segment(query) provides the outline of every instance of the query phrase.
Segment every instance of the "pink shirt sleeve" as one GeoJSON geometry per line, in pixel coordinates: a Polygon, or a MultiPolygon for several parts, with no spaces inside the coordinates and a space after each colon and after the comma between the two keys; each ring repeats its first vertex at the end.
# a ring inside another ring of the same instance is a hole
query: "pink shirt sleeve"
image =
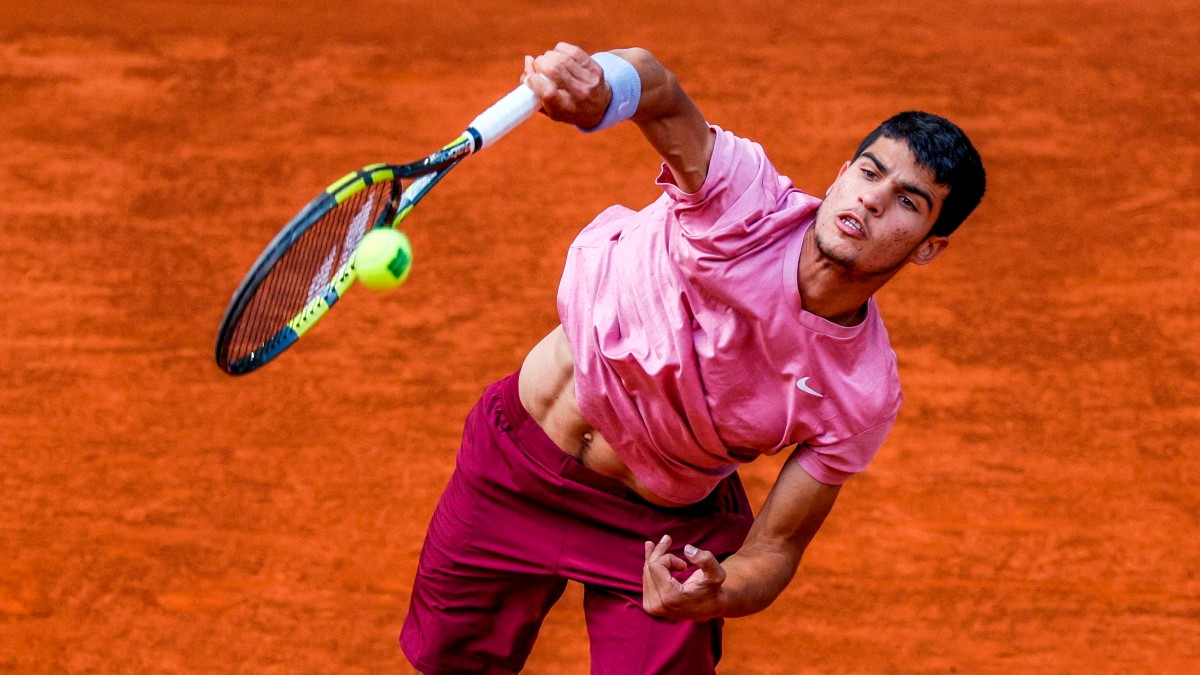
{"type": "Polygon", "coordinates": [[[790,180],[780,174],[767,158],[762,146],[716,127],[711,127],[715,135],[713,152],[704,184],[696,193],[687,193],[677,186],[673,176],[665,164],[657,182],[669,198],[669,213],[678,226],[677,232],[684,247],[692,251],[680,250],[678,261],[685,269],[704,259],[731,259],[794,230],[794,222],[776,216],[789,193],[796,192],[790,180]]]}
{"type": "Polygon", "coordinates": [[[809,475],[820,482],[830,485],[840,485],[845,483],[852,475],[863,472],[881,447],[895,420],[895,415],[886,420],[846,440],[826,445],[808,443],[801,446],[796,459],[809,475]]]}

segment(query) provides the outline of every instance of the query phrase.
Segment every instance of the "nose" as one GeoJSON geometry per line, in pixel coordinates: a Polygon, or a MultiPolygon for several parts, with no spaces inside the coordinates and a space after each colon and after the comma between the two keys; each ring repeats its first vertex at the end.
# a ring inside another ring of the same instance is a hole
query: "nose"
{"type": "Polygon", "coordinates": [[[883,185],[870,185],[863,188],[860,192],[858,200],[872,215],[879,215],[884,201],[882,195],[883,185]]]}

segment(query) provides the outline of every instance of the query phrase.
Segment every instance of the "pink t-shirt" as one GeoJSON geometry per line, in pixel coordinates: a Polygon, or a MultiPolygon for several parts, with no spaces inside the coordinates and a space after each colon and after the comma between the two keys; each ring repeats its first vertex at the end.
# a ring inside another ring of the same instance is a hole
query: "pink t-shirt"
{"type": "Polygon", "coordinates": [[[615,205],[602,213],[580,233],[570,248],[558,294],[558,312],[574,354],[577,398],[583,417],[601,433],[633,473],[657,496],[683,504],[698,501],[741,464],[800,443],[799,462],[813,478],[837,485],[865,469],[888,433],[902,402],[896,360],[873,298],[863,323],[846,328],[802,310],[796,275],[805,230],[812,224],[820,200],[799,191],[769,161],[759,145],[714,127],[715,144],[706,181],[696,194],[682,192],[665,166],[658,180],[665,194],[639,212],[615,205]]]}

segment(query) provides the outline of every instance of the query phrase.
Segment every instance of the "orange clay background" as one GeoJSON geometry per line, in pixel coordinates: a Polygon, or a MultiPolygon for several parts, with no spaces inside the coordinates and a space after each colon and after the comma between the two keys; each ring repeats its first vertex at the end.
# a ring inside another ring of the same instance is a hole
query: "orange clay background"
{"type": "MultiPolygon", "coordinates": [[[[485,384],[515,369],[530,346],[556,323],[555,290],[568,243],[593,215],[614,202],[639,207],[655,197],[656,159],[631,124],[591,137],[538,117],[451,174],[406,221],[417,255],[410,283],[391,295],[356,289],[320,326],[266,370],[235,380],[217,371],[211,353],[215,330],[231,293],[266,242],[297,209],[345,171],[376,161],[410,161],[454,137],[473,116],[515,85],[523,57],[568,40],[591,50],[644,45],[675,71],[711,121],[759,141],[798,186],[820,195],[866,131],[897,110],[922,107],[952,117],[973,136],[992,178],[985,203],[934,266],[907,270],[878,296],[899,356],[907,400],[894,431],[869,472],[850,483],[786,593],[764,613],[728,623],[722,672],[1184,672],[1200,660],[1200,265],[1199,21],[1192,1],[780,2],[281,2],[90,1],[58,2],[0,2],[0,620],[0,671],[27,673],[407,673],[397,640],[427,519],[452,468],[463,417],[485,384]]],[[[586,673],[588,658],[578,589],[573,587],[547,621],[527,673],[586,673]]],[[[743,470],[753,501],[761,504],[782,458],[743,470]]]]}

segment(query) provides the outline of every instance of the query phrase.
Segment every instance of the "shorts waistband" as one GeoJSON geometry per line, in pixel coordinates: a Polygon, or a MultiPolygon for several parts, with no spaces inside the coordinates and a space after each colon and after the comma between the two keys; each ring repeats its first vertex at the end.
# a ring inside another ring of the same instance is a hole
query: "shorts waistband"
{"type": "Polygon", "coordinates": [[[500,411],[508,427],[506,431],[514,436],[520,448],[539,463],[566,479],[613,495],[639,502],[645,501],[632,490],[619,481],[596,473],[568,454],[554,442],[536,422],[520,401],[519,386],[520,368],[512,374],[494,384],[493,396],[497,397],[500,411]]]}
{"type": "Polygon", "coordinates": [[[521,370],[519,369],[495,384],[499,389],[500,406],[505,417],[513,429],[520,430],[532,419],[531,415],[524,407],[520,400],[519,387],[519,382],[521,370]]]}

